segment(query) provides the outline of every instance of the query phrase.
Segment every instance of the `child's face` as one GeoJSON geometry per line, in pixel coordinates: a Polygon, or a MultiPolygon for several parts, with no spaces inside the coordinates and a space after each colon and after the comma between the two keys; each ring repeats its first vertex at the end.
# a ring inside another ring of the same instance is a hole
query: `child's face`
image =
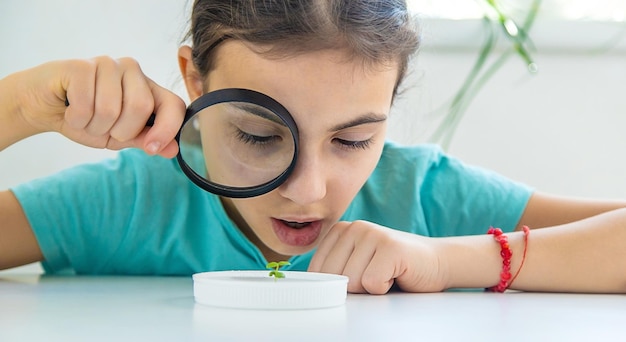
{"type": "MultiPolygon", "coordinates": [[[[371,67],[362,65],[359,61],[348,61],[342,53],[334,51],[321,51],[289,58],[269,59],[256,54],[240,42],[226,40],[216,51],[214,68],[204,82],[209,91],[225,88],[247,88],[267,94],[285,106],[292,115],[299,129],[300,151],[295,170],[285,183],[265,195],[247,199],[222,199],[228,213],[247,237],[262,251],[268,260],[304,253],[314,248],[330,228],[339,219],[377,164],[384,144],[386,125],[398,72],[397,65],[371,67]]],[[[220,162],[211,160],[210,164],[220,162]]]]}

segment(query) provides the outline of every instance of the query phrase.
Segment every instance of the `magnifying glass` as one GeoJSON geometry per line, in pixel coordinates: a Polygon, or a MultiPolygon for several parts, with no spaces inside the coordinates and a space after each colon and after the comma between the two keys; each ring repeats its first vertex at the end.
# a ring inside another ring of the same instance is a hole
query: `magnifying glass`
{"type": "MultiPolygon", "coordinates": [[[[298,128],[291,114],[278,102],[265,94],[252,90],[236,88],[226,88],[204,94],[195,100],[188,106],[183,123],[176,137],[179,147],[179,152],[176,158],[182,170],[191,181],[201,188],[217,195],[234,198],[246,198],[262,195],[278,187],[289,177],[295,166],[298,154],[298,128]]],[[[154,122],[154,113],[145,125],[152,126],[154,122]]]]}
{"type": "Polygon", "coordinates": [[[292,116],[279,102],[264,94],[252,90],[236,88],[227,88],[206,93],[191,103],[187,109],[183,124],[176,138],[179,145],[178,162],[182,170],[192,182],[201,188],[217,195],[234,198],[246,198],[264,194],[276,188],[288,178],[295,166],[298,153],[298,129],[292,116]]]}

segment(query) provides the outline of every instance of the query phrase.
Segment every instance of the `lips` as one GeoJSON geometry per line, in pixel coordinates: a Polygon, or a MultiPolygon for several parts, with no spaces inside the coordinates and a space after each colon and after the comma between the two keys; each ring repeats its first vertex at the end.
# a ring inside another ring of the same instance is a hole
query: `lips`
{"type": "Polygon", "coordinates": [[[279,240],[283,243],[292,246],[297,246],[301,247],[310,245],[315,242],[321,233],[322,223],[320,220],[300,222],[301,221],[290,221],[272,218],[272,226],[275,233],[279,240]]]}

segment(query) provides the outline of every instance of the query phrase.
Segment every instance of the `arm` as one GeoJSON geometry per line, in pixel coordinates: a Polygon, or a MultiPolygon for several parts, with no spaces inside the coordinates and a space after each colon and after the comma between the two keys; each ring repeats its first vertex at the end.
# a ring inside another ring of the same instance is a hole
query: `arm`
{"type": "MultiPolygon", "coordinates": [[[[491,235],[483,235],[431,238],[397,231],[368,222],[356,221],[351,223],[341,222],[334,226],[322,241],[310,264],[310,271],[340,273],[350,277],[349,292],[386,293],[394,282],[403,290],[411,292],[427,292],[440,291],[449,288],[486,288],[497,284],[502,266],[500,246],[491,235]]],[[[626,205],[620,201],[608,202],[575,200],[535,193],[531,198],[520,221],[520,226],[524,224],[546,228],[533,230],[529,235],[527,257],[521,272],[510,288],[531,291],[626,293],[626,205]]],[[[511,273],[515,273],[520,266],[524,247],[523,232],[508,233],[510,246],[513,253],[511,273]]]]}
{"type": "Polygon", "coordinates": [[[526,264],[512,288],[517,289],[538,291],[581,292],[597,292],[626,293],[626,209],[616,209],[596,216],[551,228],[534,231],[532,242],[534,246],[534,252],[527,255],[526,264]]]}
{"type": "MultiPolygon", "coordinates": [[[[535,193],[529,201],[516,230],[520,230],[522,225],[526,225],[533,229],[530,233],[526,260],[519,276],[510,287],[514,289],[537,291],[581,292],[613,292],[626,293],[626,202],[575,199],[539,193],[535,193]],[[550,229],[535,229],[549,226],[550,229]]],[[[470,281],[472,268],[480,267],[480,261],[475,257],[473,267],[462,260],[465,253],[456,253],[449,251],[449,245],[445,254],[451,257],[450,265],[455,265],[456,270],[449,273],[461,275],[458,279],[452,280],[449,286],[453,287],[470,281]],[[462,271],[464,266],[470,267],[466,272],[462,271]]],[[[475,251],[465,251],[471,254],[477,254],[481,250],[496,256],[496,268],[501,266],[501,260],[498,253],[499,247],[490,236],[477,236],[475,243],[475,251]]],[[[513,252],[512,272],[516,272],[520,265],[524,247],[522,232],[510,234],[509,241],[513,252]]],[[[483,260],[487,266],[494,267],[493,260],[483,260]]],[[[492,286],[482,282],[476,286],[492,286]]]]}
{"type": "Polygon", "coordinates": [[[9,191],[2,191],[0,194],[0,224],[0,270],[23,265],[44,260],[41,251],[24,213],[19,203],[13,194],[9,191]]]}
{"type": "Polygon", "coordinates": [[[540,193],[534,193],[531,197],[527,205],[516,229],[520,230],[523,225],[527,225],[532,229],[555,226],[581,220],[610,211],[622,208],[626,208],[626,201],[620,200],[595,200],[571,198],[540,193]]]}
{"type": "Polygon", "coordinates": [[[4,149],[27,136],[36,134],[36,132],[29,132],[27,126],[19,119],[21,116],[15,90],[13,86],[17,81],[14,79],[20,76],[14,74],[0,80],[0,152],[4,149]]]}
{"type": "MultiPolygon", "coordinates": [[[[597,215],[553,226],[548,229],[535,229],[531,231],[528,242],[527,256],[522,270],[510,288],[528,291],[575,292],[626,293],[626,208],[611,210],[613,205],[609,204],[606,211],[597,215]]],[[[477,236],[452,238],[441,240],[442,254],[449,269],[449,282],[446,287],[487,287],[497,284],[502,260],[499,254],[499,246],[492,236],[477,236]]],[[[513,252],[512,265],[512,273],[517,271],[520,266],[523,249],[523,236],[521,232],[509,233],[509,241],[513,252]]],[[[567,208],[566,201],[546,202],[547,208],[567,208]]],[[[533,217],[533,205],[529,205],[525,217],[533,217]]],[[[599,202],[593,202],[585,208],[594,208],[599,202]]],[[[576,208],[582,203],[576,200],[572,208],[576,208]]]]}
{"type": "Polygon", "coordinates": [[[88,60],[69,60],[49,62],[33,68],[12,74],[0,80],[0,151],[18,141],[42,132],[57,132],[81,144],[92,147],[118,150],[129,147],[141,148],[151,154],[160,154],[166,157],[174,157],[179,149],[174,139],[184,117],[185,104],[177,95],[161,87],[144,75],[136,61],[126,58],[115,60],[108,57],[99,57],[88,60]],[[157,114],[153,127],[146,129],[145,124],[152,113],[157,114]],[[65,101],[71,98],[70,105],[66,108],[65,101]]]}
{"type": "MultiPolygon", "coordinates": [[[[159,154],[165,157],[173,157],[179,152],[175,137],[184,117],[185,103],[175,94],[159,86],[143,74],[139,66],[133,59],[125,58],[116,60],[106,57],[99,57],[89,60],[70,60],[49,62],[33,68],[12,74],[0,80],[0,151],[25,138],[43,132],[57,132],[76,142],[90,147],[116,149],[131,147],[141,148],[151,154],[159,154]],[[152,113],[156,114],[155,124],[147,129],[146,122],[152,113]],[[71,99],[69,107],[64,101],[71,99]]],[[[42,254],[23,210],[13,193],[6,190],[0,193],[0,269],[12,267],[42,260],[42,254]]]]}

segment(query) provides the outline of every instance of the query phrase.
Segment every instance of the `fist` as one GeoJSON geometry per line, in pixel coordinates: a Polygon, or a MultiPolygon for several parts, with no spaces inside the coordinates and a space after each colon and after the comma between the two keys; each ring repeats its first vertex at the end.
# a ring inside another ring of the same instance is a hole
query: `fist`
{"type": "Polygon", "coordinates": [[[386,294],[395,283],[400,289],[410,292],[435,292],[444,290],[445,278],[440,270],[438,257],[435,246],[434,239],[391,229],[367,221],[357,221],[353,222],[340,222],[334,225],[323,239],[312,259],[308,271],[341,274],[349,277],[348,291],[354,293],[386,294]]]}

